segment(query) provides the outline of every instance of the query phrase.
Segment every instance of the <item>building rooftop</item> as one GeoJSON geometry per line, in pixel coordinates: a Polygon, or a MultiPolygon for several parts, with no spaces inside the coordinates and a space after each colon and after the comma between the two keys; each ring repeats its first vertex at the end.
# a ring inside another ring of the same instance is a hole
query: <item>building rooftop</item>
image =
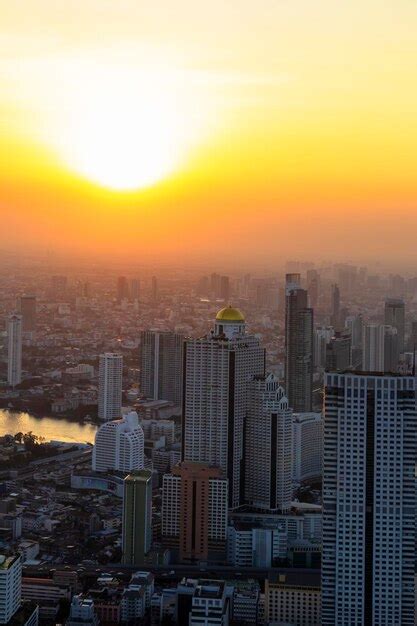
{"type": "Polygon", "coordinates": [[[233,307],[230,305],[222,309],[217,313],[216,318],[217,321],[230,322],[244,322],[245,320],[244,316],[239,309],[233,307]]]}

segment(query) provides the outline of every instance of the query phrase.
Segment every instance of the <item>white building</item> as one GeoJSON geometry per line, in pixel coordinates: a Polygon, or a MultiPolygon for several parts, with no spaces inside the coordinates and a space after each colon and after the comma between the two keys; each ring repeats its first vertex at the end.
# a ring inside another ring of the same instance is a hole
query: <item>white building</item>
{"type": "Polygon", "coordinates": [[[245,474],[244,478],[245,494],[245,502],[253,507],[264,510],[286,511],[290,509],[292,498],[292,412],[288,405],[284,390],[272,373],[265,376],[255,376],[248,384],[248,393],[247,412],[245,424],[245,474]]]}
{"type": "Polygon", "coordinates": [[[243,429],[247,408],[247,388],[249,380],[255,375],[263,375],[265,356],[264,350],[255,336],[246,334],[244,317],[240,311],[231,307],[226,307],[217,314],[214,330],[204,338],[186,340],[184,354],[183,431],[183,460],[207,463],[221,468],[229,481],[229,505],[236,508],[241,502],[241,469],[243,457],[243,429]]]}
{"type": "Polygon", "coordinates": [[[246,523],[237,523],[227,528],[227,558],[229,563],[237,567],[250,567],[269,568],[274,566],[274,559],[285,558],[287,553],[288,537],[286,532],[279,528],[267,528],[259,527],[246,523]]]}
{"type": "Polygon", "coordinates": [[[70,610],[70,614],[66,622],[66,626],[78,626],[82,624],[94,626],[98,625],[99,621],[94,609],[94,602],[92,598],[87,597],[80,595],[75,595],[72,599],[70,610]]]}
{"type": "Polygon", "coordinates": [[[0,555],[0,624],[7,624],[12,617],[19,609],[21,601],[21,589],[22,571],[21,556],[8,556],[0,555]]]}
{"type": "Polygon", "coordinates": [[[293,452],[292,456],[293,466],[293,479],[298,482],[321,476],[322,472],[322,418],[321,413],[309,412],[311,413],[297,413],[293,414],[293,452]]]}
{"type": "Polygon", "coordinates": [[[8,384],[12,386],[20,384],[22,380],[22,331],[23,319],[22,315],[16,314],[11,314],[8,319],[7,327],[8,339],[8,384]]]}
{"type": "Polygon", "coordinates": [[[120,419],[108,421],[101,426],[96,433],[92,459],[92,470],[99,472],[118,471],[127,473],[136,470],[144,469],[144,434],[138,419],[137,412],[130,412],[120,419]]]}
{"type": "Polygon", "coordinates": [[[227,593],[224,581],[220,581],[200,580],[194,592],[189,619],[189,626],[228,626],[230,617],[230,599],[227,593]]]}
{"type": "Polygon", "coordinates": [[[121,414],[122,400],[122,385],[123,359],[122,355],[115,353],[106,353],[99,356],[99,386],[98,409],[98,415],[100,420],[105,421],[113,420],[119,418],[121,414]]]}
{"type": "Polygon", "coordinates": [[[403,626],[411,626],[414,622],[415,503],[416,400],[415,395],[416,379],[410,376],[327,374],[325,384],[324,448],[323,481],[323,559],[322,564],[323,626],[352,626],[396,624],[403,626]]]}

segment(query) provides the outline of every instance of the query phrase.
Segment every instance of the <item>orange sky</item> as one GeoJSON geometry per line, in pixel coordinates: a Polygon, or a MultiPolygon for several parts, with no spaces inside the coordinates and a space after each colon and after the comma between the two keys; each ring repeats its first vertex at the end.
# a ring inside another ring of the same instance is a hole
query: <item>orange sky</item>
{"type": "Polygon", "coordinates": [[[417,178],[415,174],[417,144],[415,60],[417,56],[417,5],[409,0],[354,0],[346,1],[274,0],[202,3],[189,0],[169,0],[140,3],[135,0],[0,0],[0,248],[42,249],[110,257],[173,260],[212,260],[216,264],[271,264],[290,258],[377,260],[411,266],[417,259],[417,178]]]}

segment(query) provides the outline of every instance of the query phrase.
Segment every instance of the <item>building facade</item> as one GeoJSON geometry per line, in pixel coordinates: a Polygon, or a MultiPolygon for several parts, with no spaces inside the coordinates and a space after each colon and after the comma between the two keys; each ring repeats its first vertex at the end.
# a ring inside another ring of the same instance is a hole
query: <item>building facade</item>
{"type": "Polygon", "coordinates": [[[138,419],[137,413],[131,412],[118,420],[113,420],[105,423],[96,431],[95,441],[92,458],[92,471],[101,472],[118,471],[127,473],[136,470],[144,469],[144,434],[138,419]]]}
{"type": "Polygon", "coordinates": [[[180,334],[167,331],[150,331],[141,331],[140,340],[140,389],[143,396],[156,400],[165,400],[173,402],[178,407],[181,403],[183,352],[184,337],[180,334]]]}
{"type": "Polygon", "coordinates": [[[293,468],[293,480],[300,482],[313,478],[320,478],[322,474],[322,463],[323,459],[322,444],[323,440],[322,421],[322,417],[321,413],[309,412],[311,413],[293,413],[293,452],[292,456],[293,468]]]}
{"type": "Polygon", "coordinates": [[[21,600],[22,566],[21,557],[17,555],[11,556],[0,555],[0,624],[7,624],[18,610],[20,606],[21,600]]]}
{"type": "Polygon", "coordinates": [[[151,549],[152,535],[152,472],[144,469],[130,474],[125,478],[124,485],[122,526],[122,539],[123,561],[124,565],[138,565],[143,564],[145,556],[151,549]]]}
{"type": "Polygon", "coordinates": [[[8,384],[13,387],[21,383],[22,379],[22,344],[23,320],[22,315],[16,314],[11,314],[8,319],[7,325],[8,341],[8,384]]]}
{"type": "Polygon", "coordinates": [[[105,353],[100,355],[99,364],[99,385],[98,412],[99,420],[106,421],[117,419],[121,416],[122,396],[123,356],[116,353],[105,353]]]}

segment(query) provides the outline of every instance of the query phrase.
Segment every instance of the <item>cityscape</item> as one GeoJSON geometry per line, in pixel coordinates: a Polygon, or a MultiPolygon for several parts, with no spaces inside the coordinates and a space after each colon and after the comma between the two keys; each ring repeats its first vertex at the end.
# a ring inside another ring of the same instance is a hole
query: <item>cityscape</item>
{"type": "Polygon", "coordinates": [[[417,2],[409,0],[150,0],[0,0],[0,626],[417,626],[417,35],[417,2]]]}

